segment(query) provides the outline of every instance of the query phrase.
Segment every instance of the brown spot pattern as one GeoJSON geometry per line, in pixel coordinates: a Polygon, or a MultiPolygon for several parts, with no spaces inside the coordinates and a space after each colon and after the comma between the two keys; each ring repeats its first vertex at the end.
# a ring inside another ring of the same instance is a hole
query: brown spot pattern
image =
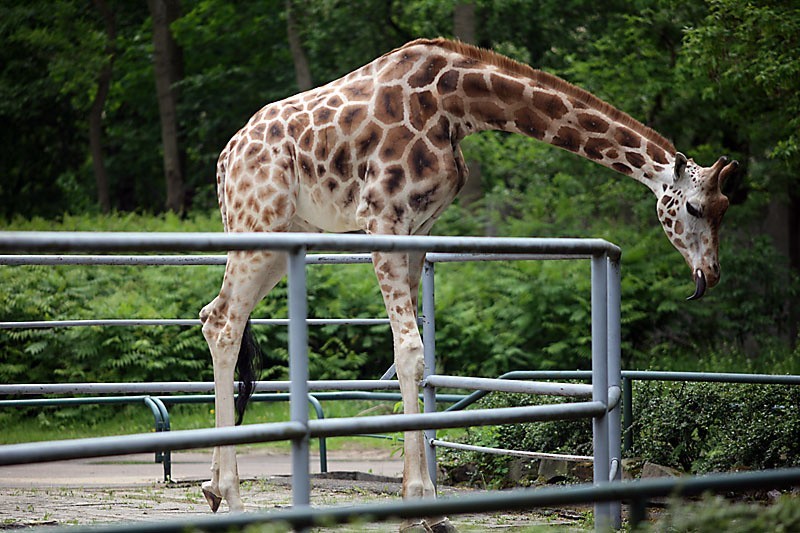
{"type": "Polygon", "coordinates": [[[405,184],[405,172],[401,166],[397,165],[393,165],[385,170],[386,176],[383,181],[384,190],[385,190],[387,194],[392,195],[403,188],[405,184]]]}
{"type": "Polygon", "coordinates": [[[268,142],[273,143],[283,139],[283,126],[278,122],[274,122],[269,126],[267,138],[268,142]]]}
{"type": "Polygon", "coordinates": [[[494,74],[491,77],[491,81],[494,92],[495,95],[506,104],[512,104],[522,101],[524,90],[524,85],[518,82],[505,77],[494,74]]]}
{"type": "Polygon", "coordinates": [[[441,75],[437,84],[437,88],[440,94],[443,95],[454,92],[457,88],[460,75],[458,71],[450,70],[441,75]]]}
{"type": "Polygon", "coordinates": [[[657,146],[651,142],[647,142],[647,153],[652,160],[662,165],[667,164],[667,160],[665,151],[657,146]]]}
{"type": "Polygon", "coordinates": [[[341,112],[340,123],[343,134],[349,136],[362,124],[367,115],[366,107],[362,105],[351,105],[344,108],[341,112]]]}
{"type": "Polygon", "coordinates": [[[369,100],[372,96],[373,91],[371,82],[367,80],[361,80],[353,83],[343,88],[343,91],[350,101],[364,101],[369,100]]]}
{"type": "Polygon", "coordinates": [[[553,144],[557,146],[573,152],[579,151],[581,136],[579,131],[573,128],[566,126],[562,126],[558,131],[556,135],[553,139],[553,144]]]}
{"type": "Polygon", "coordinates": [[[363,158],[375,148],[380,138],[381,129],[375,123],[369,123],[364,129],[356,138],[355,141],[356,154],[359,158],[363,158]]]}
{"type": "Polygon", "coordinates": [[[612,164],[612,168],[617,171],[621,173],[629,175],[632,174],[632,169],[628,166],[622,163],[616,162],[612,164]]]}
{"type": "Polygon", "coordinates": [[[425,142],[420,138],[413,145],[408,157],[408,164],[410,172],[410,176],[413,181],[417,181],[431,177],[437,173],[439,169],[439,163],[438,159],[428,148],[425,142]]]}
{"type": "Polygon", "coordinates": [[[419,88],[432,84],[438,74],[447,64],[447,60],[441,56],[433,56],[424,62],[418,71],[411,75],[408,79],[409,85],[413,88],[419,88]]]}
{"type": "Polygon", "coordinates": [[[578,122],[582,128],[589,132],[596,133],[605,133],[609,127],[609,123],[603,119],[596,115],[588,113],[583,113],[578,115],[578,122]]]}
{"type": "Polygon", "coordinates": [[[443,116],[441,116],[436,124],[428,130],[428,134],[427,137],[434,147],[441,149],[445,148],[451,144],[450,127],[449,121],[443,116]]]}
{"type": "Polygon", "coordinates": [[[390,86],[379,89],[375,105],[375,117],[382,122],[386,124],[393,124],[399,122],[403,119],[403,92],[401,86],[390,86]]]}
{"type": "Polygon", "coordinates": [[[313,119],[314,125],[318,127],[326,124],[330,122],[333,118],[334,112],[331,108],[325,107],[320,107],[313,112],[313,119]]]}
{"type": "Polygon", "coordinates": [[[478,101],[470,104],[470,110],[472,115],[481,122],[495,128],[503,127],[507,122],[504,110],[494,102],[490,101],[478,101]]]}
{"type": "Polygon", "coordinates": [[[350,150],[347,144],[342,144],[335,153],[331,163],[333,172],[344,178],[349,178],[352,174],[352,166],[350,150]]]}
{"type": "Polygon", "coordinates": [[[488,85],[483,75],[476,73],[469,73],[464,75],[462,85],[465,95],[469,98],[482,98],[492,96],[488,85]]]}
{"type": "Polygon", "coordinates": [[[383,159],[390,160],[402,155],[413,136],[412,132],[407,128],[403,126],[399,126],[390,130],[385,137],[380,148],[380,154],[383,159]]]}
{"type": "Polygon", "coordinates": [[[593,138],[588,139],[585,144],[583,149],[585,154],[591,159],[599,160],[603,159],[603,152],[612,146],[612,143],[608,140],[604,138],[593,138]]]}
{"type": "Polygon", "coordinates": [[[644,165],[646,160],[641,154],[634,152],[626,152],[625,157],[630,164],[637,168],[642,168],[644,165]]]}
{"type": "Polygon", "coordinates": [[[532,103],[535,108],[543,112],[548,117],[555,120],[560,119],[568,110],[565,104],[559,96],[549,93],[541,91],[534,91],[532,97],[532,103]]]}
{"type": "Polygon", "coordinates": [[[425,211],[433,201],[439,186],[436,185],[426,191],[418,192],[414,192],[410,195],[409,202],[411,209],[418,212],[425,211]]]}
{"type": "Polygon", "coordinates": [[[638,148],[641,144],[641,138],[632,131],[624,127],[617,127],[614,132],[613,136],[617,143],[626,147],[638,148]]]}
{"type": "Polygon", "coordinates": [[[412,126],[419,131],[423,130],[431,118],[436,114],[438,110],[435,98],[431,91],[425,91],[412,93],[409,100],[410,110],[410,118],[412,126]]]}
{"type": "Polygon", "coordinates": [[[525,108],[519,112],[515,120],[515,124],[518,130],[522,133],[540,140],[543,139],[548,126],[548,122],[536,112],[530,109],[525,108]]]}
{"type": "Polygon", "coordinates": [[[465,114],[465,109],[463,99],[456,95],[452,95],[443,99],[443,105],[445,110],[457,118],[462,118],[465,114]]]}

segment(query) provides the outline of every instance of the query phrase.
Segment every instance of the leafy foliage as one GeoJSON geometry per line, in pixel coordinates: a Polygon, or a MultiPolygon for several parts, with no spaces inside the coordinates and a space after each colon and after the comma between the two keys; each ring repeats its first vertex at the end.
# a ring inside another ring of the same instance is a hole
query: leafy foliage
{"type": "MultiPolygon", "coordinates": [[[[468,428],[462,440],[473,444],[497,448],[540,452],[591,455],[592,445],[591,420],[558,420],[546,422],[468,428]]],[[[473,485],[497,488],[508,488],[512,486],[512,480],[507,476],[512,460],[511,456],[497,455],[448,449],[442,449],[438,454],[439,465],[448,473],[462,465],[467,464],[473,466],[469,470],[472,475],[468,483],[473,485]]],[[[553,403],[553,399],[527,395],[494,393],[478,402],[477,408],[498,408],[553,403]]],[[[556,399],[560,404],[564,399],[556,399]]]]}
{"type": "MultiPolygon", "coordinates": [[[[462,144],[467,161],[482,174],[483,198],[448,210],[434,229],[438,234],[607,238],[623,248],[623,357],[626,368],[800,372],[796,340],[799,311],[797,250],[776,248],[765,227],[796,240],[800,198],[796,193],[800,164],[797,135],[800,106],[798,43],[800,14],[793,2],[638,0],[631,2],[477,0],[477,42],[571,80],[659,130],[703,164],[725,152],[740,159],[747,171],[725,185],[732,202],[722,233],[723,282],[698,305],[682,301],[693,290],[688,270],[656,226],[652,199],[641,186],[575,156],[519,136],[491,133],[469,137],[462,144]],[[787,216],[774,223],[774,213],[785,205],[787,216]]],[[[262,105],[297,92],[286,37],[285,1],[233,4],[219,0],[183,0],[182,16],[170,28],[184,52],[184,76],[178,85],[180,141],[186,152],[187,183],[194,208],[184,219],[126,214],[160,211],[164,197],[152,58],[152,25],[145,4],[109,0],[118,27],[112,83],[104,114],[106,160],[117,215],[97,217],[87,138],[87,114],[105,56],[103,20],[87,2],[38,0],[0,5],[0,63],[0,135],[4,148],[0,157],[0,217],[6,230],[60,229],[162,231],[219,230],[213,174],[216,155],[230,136],[262,105]]],[[[489,376],[515,369],[589,367],[589,268],[581,262],[438,265],[437,346],[441,371],[489,376]]],[[[97,328],[7,331],[0,335],[0,377],[8,382],[180,379],[209,379],[210,365],[205,344],[196,328],[97,328]]],[[[8,289],[0,294],[2,320],[116,317],[192,317],[219,290],[219,268],[2,267],[0,279],[8,289]]],[[[452,34],[452,1],[295,2],[298,29],[317,85],[333,79],[412,38],[452,34]]],[[[392,345],[388,327],[325,327],[310,329],[311,372],[315,378],[375,377],[391,363],[392,345]]],[[[311,310],[314,316],[384,316],[383,306],[369,266],[310,268],[311,310]]],[[[271,327],[254,329],[269,358],[266,379],[286,376],[286,329],[271,327]]],[[[700,469],[725,463],[691,441],[673,460],[700,469]]],[[[255,310],[254,317],[286,317],[285,288],[281,285],[255,310]]],[[[718,397],[708,391],[709,410],[718,397]]]]}
{"type": "Polygon", "coordinates": [[[752,503],[731,502],[719,497],[706,497],[697,502],[672,501],[666,513],[653,524],[646,523],[634,530],[643,532],[688,531],[700,533],[714,533],[720,531],[735,533],[743,533],[769,531],[790,531],[800,528],[800,506],[796,495],[785,494],[769,506],[752,503]]]}
{"type": "MultiPolygon", "coordinates": [[[[634,449],[630,451],[631,456],[696,474],[741,469],[770,469],[800,465],[800,445],[796,437],[800,429],[800,387],[790,386],[694,383],[635,382],[634,395],[635,422],[632,428],[634,449]]],[[[589,420],[562,421],[469,428],[461,440],[489,447],[541,452],[592,455],[592,425],[589,420]]],[[[507,475],[511,457],[445,449],[440,454],[440,463],[447,473],[470,464],[471,483],[484,486],[504,487],[511,483],[507,475]]],[[[492,408],[553,403],[551,399],[515,394],[496,394],[481,399],[477,407],[492,408]]]]}
{"type": "Polygon", "coordinates": [[[796,466],[800,463],[800,445],[795,437],[800,429],[800,388],[793,386],[649,383],[637,385],[634,396],[637,421],[634,433],[634,453],[655,462],[693,472],[723,471],[737,468],[756,469],[796,466]]]}

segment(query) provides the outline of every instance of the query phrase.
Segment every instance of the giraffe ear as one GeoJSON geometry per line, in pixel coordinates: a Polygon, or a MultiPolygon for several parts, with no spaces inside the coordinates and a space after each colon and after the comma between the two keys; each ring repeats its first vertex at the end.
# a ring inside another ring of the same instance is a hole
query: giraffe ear
{"type": "Polygon", "coordinates": [[[674,173],[674,182],[678,182],[683,176],[687,163],[687,158],[682,152],[678,152],[675,154],[674,173]]]}

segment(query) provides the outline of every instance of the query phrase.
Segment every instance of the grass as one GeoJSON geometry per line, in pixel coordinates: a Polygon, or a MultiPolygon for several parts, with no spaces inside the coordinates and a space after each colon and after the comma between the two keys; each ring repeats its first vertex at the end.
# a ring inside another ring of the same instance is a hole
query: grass
{"type": "MultiPolygon", "coordinates": [[[[19,410],[8,408],[0,411],[0,425],[5,429],[0,434],[0,444],[9,444],[154,432],[154,419],[149,409],[143,404],[130,405],[102,406],[96,405],[60,408],[53,407],[19,410]]],[[[184,404],[168,405],[171,430],[184,430],[214,427],[215,419],[213,404],[184,404]]],[[[394,405],[389,402],[363,401],[339,401],[322,402],[325,418],[365,416],[392,413],[394,405]]],[[[283,421],[289,420],[289,402],[277,402],[254,402],[248,407],[244,423],[249,424],[283,421]]],[[[328,450],[357,448],[400,449],[399,440],[361,437],[342,437],[327,440],[328,450]]],[[[247,445],[247,446],[286,451],[290,449],[289,441],[247,445]]],[[[441,430],[439,434],[446,438],[454,438],[464,430],[441,430]]],[[[311,450],[317,450],[318,439],[311,439],[311,450]]],[[[309,409],[309,419],[316,419],[316,411],[309,409]]],[[[394,437],[401,438],[401,434],[395,432],[394,437]]]]}

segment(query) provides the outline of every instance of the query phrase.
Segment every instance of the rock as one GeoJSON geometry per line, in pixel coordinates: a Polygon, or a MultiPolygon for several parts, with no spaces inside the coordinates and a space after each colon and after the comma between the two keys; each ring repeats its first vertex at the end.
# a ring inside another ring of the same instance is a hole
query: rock
{"type": "Polygon", "coordinates": [[[510,462],[508,475],[509,479],[514,485],[527,484],[537,479],[538,473],[539,460],[519,457],[514,457],[510,462]]]}
{"type": "Polygon", "coordinates": [[[642,468],[644,463],[643,459],[639,458],[623,458],[622,462],[623,474],[623,480],[630,480],[639,478],[641,473],[642,468]]]}
{"type": "Polygon", "coordinates": [[[570,463],[569,473],[570,471],[570,477],[582,482],[589,482],[593,481],[594,473],[593,463],[589,461],[584,461],[580,462],[576,462],[570,463]]]}
{"type": "Polygon", "coordinates": [[[446,480],[451,484],[455,485],[463,483],[473,483],[478,473],[478,469],[474,463],[464,463],[466,464],[461,464],[453,468],[447,470],[446,475],[446,480]]]}
{"type": "Polygon", "coordinates": [[[676,469],[650,462],[645,462],[642,468],[640,477],[643,479],[647,479],[669,477],[677,477],[682,475],[682,472],[676,469]]]}
{"type": "Polygon", "coordinates": [[[539,464],[538,473],[539,480],[546,483],[554,483],[566,480],[569,473],[569,464],[566,460],[552,459],[541,459],[539,464]]]}

